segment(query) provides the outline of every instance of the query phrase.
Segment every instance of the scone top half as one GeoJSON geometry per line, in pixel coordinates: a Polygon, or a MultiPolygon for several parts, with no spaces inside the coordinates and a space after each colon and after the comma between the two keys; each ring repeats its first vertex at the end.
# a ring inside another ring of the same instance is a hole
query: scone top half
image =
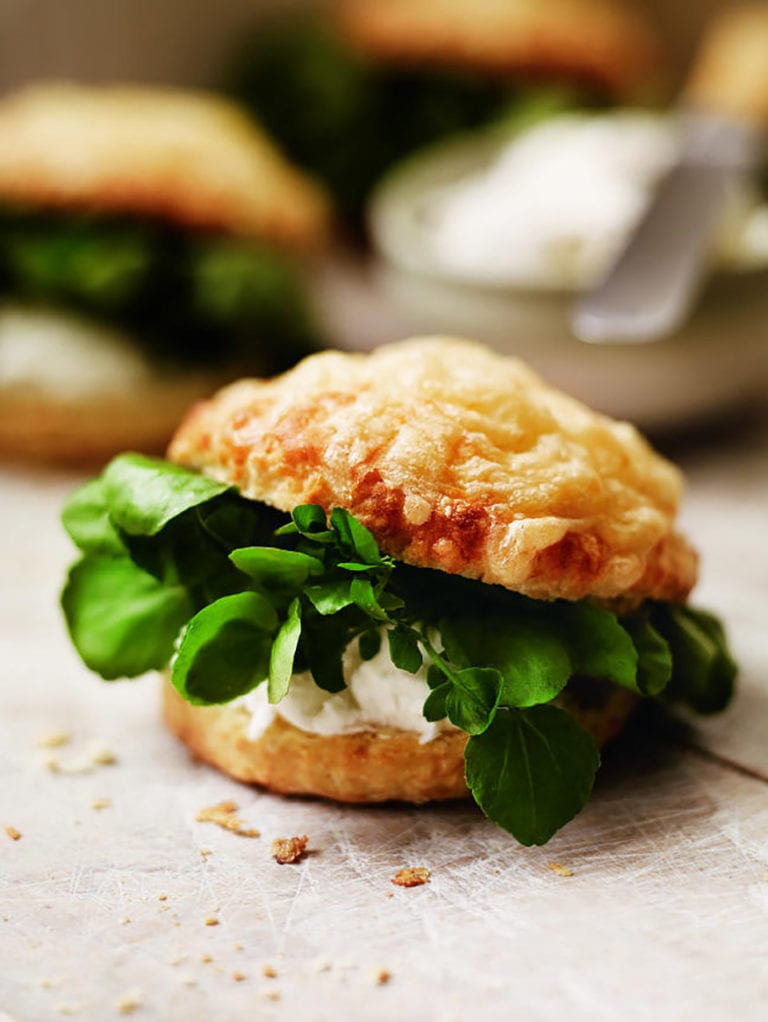
{"type": "Polygon", "coordinates": [[[526,366],[465,340],[426,337],[384,347],[369,355],[322,352],[275,380],[243,380],[194,408],[178,431],[168,453],[171,460],[237,486],[243,495],[288,512],[301,503],[345,508],[371,530],[383,551],[404,562],[495,584],[536,599],[596,600],[630,607],[648,599],[682,602],[696,581],[696,553],[673,526],[682,489],[678,469],[654,452],[630,424],[612,421],[547,386],[526,366]]]}
{"type": "Polygon", "coordinates": [[[0,204],[63,213],[143,217],[171,223],[186,229],[214,231],[263,241],[302,251],[319,245],[327,231],[328,207],[322,190],[289,164],[258,126],[232,102],[203,92],[135,85],[89,86],[65,82],[43,82],[7,95],[0,102],[0,204]]]}

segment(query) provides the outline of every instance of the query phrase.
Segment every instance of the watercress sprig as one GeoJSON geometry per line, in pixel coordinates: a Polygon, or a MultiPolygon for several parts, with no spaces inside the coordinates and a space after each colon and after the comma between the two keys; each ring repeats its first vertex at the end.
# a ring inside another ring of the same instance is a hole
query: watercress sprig
{"type": "Polygon", "coordinates": [[[399,563],[380,551],[372,534],[345,509],[302,505],[288,516],[240,495],[235,488],[159,460],[132,454],[119,457],[68,501],[62,521],[81,552],[61,597],[71,637],[86,664],[108,680],[170,665],[172,682],[185,700],[203,705],[228,702],[265,683],[272,704],[286,697],[294,673],[309,671],[317,685],[331,693],[344,689],[343,654],[355,641],[364,660],[377,655],[384,635],[389,658],[398,669],[425,677],[429,690],[423,713],[429,721],[446,719],[467,734],[466,781],[483,812],[525,844],[542,844],[581,809],[592,788],[600,757],[595,740],[555,701],[571,679],[585,676],[609,681],[642,696],[679,700],[706,714],[723,708],[730,697],[736,670],[719,623],[710,615],[682,606],[651,602],[624,618],[587,602],[535,601],[498,587],[399,563]]]}

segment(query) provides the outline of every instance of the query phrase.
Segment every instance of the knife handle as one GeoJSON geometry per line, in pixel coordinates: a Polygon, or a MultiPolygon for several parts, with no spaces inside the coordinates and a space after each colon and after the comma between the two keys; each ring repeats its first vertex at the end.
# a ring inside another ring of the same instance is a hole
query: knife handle
{"type": "Polygon", "coordinates": [[[691,107],[711,113],[748,120],[768,128],[768,3],[758,2],[727,8],[717,16],[706,33],[684,92],[685,101],[691,107]]]}

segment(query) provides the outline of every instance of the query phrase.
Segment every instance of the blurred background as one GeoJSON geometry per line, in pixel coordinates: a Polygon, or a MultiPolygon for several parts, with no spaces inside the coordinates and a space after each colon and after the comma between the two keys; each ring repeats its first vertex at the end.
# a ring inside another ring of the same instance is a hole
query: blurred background
{"type": "MultiPolygon", "coordinates": [[[[601,277],[623,246],[682,143],[675,102],[714,16],[734,6],[717,0],[559,0],[551,4],[414,4],[344,0],[321,7],[306,0],[1,0],[0,13],[0,277],[0,390],[7,408],[0,420],[0,450],[101,458],[122,445],[161,449],[187,403],[230,378],[281,370],[309,351],[328,346],[362,350],[412,334],[449,333],[470,336],[528,360],[551,381],[606,412],[662,434],[766,403],[768,366],[763,339],[768,312],[768,180],[761,155],[730,191],[709,248],[701,286],[680,324],[645,344],[585,344],[573,334],[574,303],[601,277]],[[254,135],[225,131],[212,106],[198,119],[162,106],[162,87],[172,85],[229,97],[252,123],[254,135]],[[111,353],[93,360],[102,406],[117,429],[100,445],[59,437],[76,417],[96,436],[105,420],[74,381],[66,394],[53,377],[73,378],[97,350],[111,353]],[[135,112],[130,124],[98,87],[118,82],[159,88],[145,95],[155,131],[135,112]],[[13,90],[51,79],[96,85],[72,104],[61,96],[18,104],[13,90]],[[259,206],[257,222],[222,222],[201,210],[234,189],[242,207],[259,206]],[[103,180],[55,190],[59,168],[74,166],[76,149],[83,166],[114,163],[103,180]],[[147,206],[123,195],[167,188],[161,167],[174,163],[174,195],[147,206]],[[44,435],[21,451],[18,422],[39,422],[41,402],[46,411],[44,435]],[[136,429],[152,390],[158,410],[152,428],[136,429]],[[133,378],[141,409],[109,382],[133,378]],[[147,180],[129,145],[151,157],[147,180]],[[286,161],[276,176],[270,151],[273,143],[286,161]],[[187,196],[186,209],[168,214],[177,196],[187,196]],[[140,332],[139,357],[129,350],[140,332]]],[[[728,56],[732,68],[741,64],[737,45],[728,56]]]]}
{"type": "MultiPolygon", "coordinates": [[[[6,89],[34,78],[56,76],[73,77],[87,81],[109,81],[120,79],[195,85],[214,85],[224,60],[238,34],[260,20],[278,14],[317,7],[309,0],[110,0],[66,0],[3,0],[0,11],[0,86],[6,89]]],[[[669,50],[672,75],[679,79],[711,14],[726,5],[723,0],[636,0],[636,6],[649,14],[669,50]]]]}

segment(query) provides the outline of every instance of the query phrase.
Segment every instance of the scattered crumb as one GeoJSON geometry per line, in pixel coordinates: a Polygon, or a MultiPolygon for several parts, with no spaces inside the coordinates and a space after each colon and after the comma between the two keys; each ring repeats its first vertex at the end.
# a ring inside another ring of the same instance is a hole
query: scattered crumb
{"type": "Polygon", "coordinates": [[[181,954],[176,957],[170,960],[169,963],[172,966],[176,966],[184,962],[189,956],[185,954],[181,954]]]}
{"type": "Polygon", "coordinates": [[[331,964],[326,958],[320,958],[313,960],[310,964],[311,971],[318,973],[327,972],[331,970],[331,964]]]}
{"type": "Polygon", "coordinates": [[[234,971],[232,978],[237,982],[241,982],[245,980],[246,976],[242,973],[238,971],[234,971]]]}
{"type": "Polygon", "coordinates": [[[262,973],[264,977],[271,978],[276,978],[278,975],[277,971],[273,965],[269,964],[265,964],[262,969],[262,973]]]}
{"type": "Polygon", "coordinates": [[[244,946],[240,943],[235,943],[233,946],[233,950],[238,951],[242,951],[244,946]]]}
{"type": "Polygon", "coordinates": [[[198,822],[211,822],[225,830],[231,831],[239,836],[254,838],[260,836],[260,832],[252,828],[246,828],[243,823],[235,814],[238,807],[236,802],[229,800],[210,807],[202,808],[195,817],[198,822]]]}
{"type": "Polygon", "coordinates": [[[160,894],[157,899],[158,901],[165,902],[167,899],[167,894],[160,894]]]}
{"type": "Polygon", "coordinates": [[[263,992],[263,994],[267,1000],[275,1002],[280,1000],[281,996],[280,992],[273,989],[269,989],[263,992]]]}
{"type": "Polygon", "coordinates": [[[131,923],[131,920],[132,921],[130,917],[126,916],[121,919],[121,925],[125,925],[131,923]]]}
{"type": "Polygon", "coordinates": [[[95,742],[89,746],[88,751],[91,761],[95,765],[103,765],[105,766],[117,764],[118,760],[114,753],[105,745],[99,742],[95,742]]]}
{"type": "Polygon", "coordinates": [[[388,898],[393,898],[394,896],[394,892],[388,891],[385,896],[388,898]]]}
{"type": "Polygon", "coordinates": [[[288,838],[278,838],[273,841],[270,848],[270,853],[279,864],[289,864],[299,862],[304,858],[308,842],[307,834],[302,836],[295,836],[288,838]]]}
{"type": "Polygon", "coordinates": [[[91,804],[91,808],[97,811],[100,811],[112,807],[112,803],[111,799],[105,798],[99,798],[93,800],[91,804]]]}
{"type": "Polygon", "coordinates": [[[562,877],[571,877],[574,875],[572,870],[567,866],[555,861],[554,861],[547,864],[549,869],[554,873],[562,877]]]}
{"type": "Polygon", "coordinates": [[[141,1006],[141,1001],[138,995],[134,993],[130,993],[120,997],[116,1003],[116,1007],[119,1013],[123,1015],[127,1015],[131,1014],[141,1006]]]}
{"type": "Polygon", "coordinates": [[[10,825],[5,825],[5,831],[8,836],[11,840],[16,841],[20,840],[22,836],[21,832],[14,827],[10,825]]]}
{"type": "Polygon", "coordinates": [[[207,848],[203,849],[202,848],[199,850],[201,858],[205,861],[213,854],[212,850],[207,848]]]}
{"type": "Polygon", "coordinates": [[[194,977],[185,977],[183,981],[184,985],[190,987],[195,987],[197,984],[197,979],[194,977]]]}
{"type": "Polygon", "coordinates": [[[205,919],[205,926],[215,926],[219,925],[219,921],[215,916],[210,916],[205,919]]]}
{"type": "Polygon", "coordinates": [[[71,736],[68,732],[62,731],[52,731],[42,734],[36,741],[36,745],[41,748],[58,748],[68,744],[71,740],[71,736]]]}
{"type": "Polygon", "coordinates": [[[423,885],[430,882],[431,873],[426,867],[404,867],[397,872],[391,881],[395,885],[407,888],[423,885]]]}
{"type": "Polygon", "coordinates": [[[205,963],[209,963],[213,961],[213,956],[208,953],[201,954],[201,962],[205,963]]]}
{"type": "Polygon", "coordinates": [[[391,980],[392,976],[391,972],[387,969],[382,968],[376,973],[375,978],[376,985],[386,985],[391,980]]]}
{"type": "Polygon", "coordinates": [[[101,742],[97,741],[89,744],[84,751],[78,753],[66,760],[61,760],[56,757],[49,757],[45,763],[47,769],[53,773],[74,774],[83,774],[91,772],[95,766],[107,766],[117,763],[117,758],[112,751],[101,742]]]}

